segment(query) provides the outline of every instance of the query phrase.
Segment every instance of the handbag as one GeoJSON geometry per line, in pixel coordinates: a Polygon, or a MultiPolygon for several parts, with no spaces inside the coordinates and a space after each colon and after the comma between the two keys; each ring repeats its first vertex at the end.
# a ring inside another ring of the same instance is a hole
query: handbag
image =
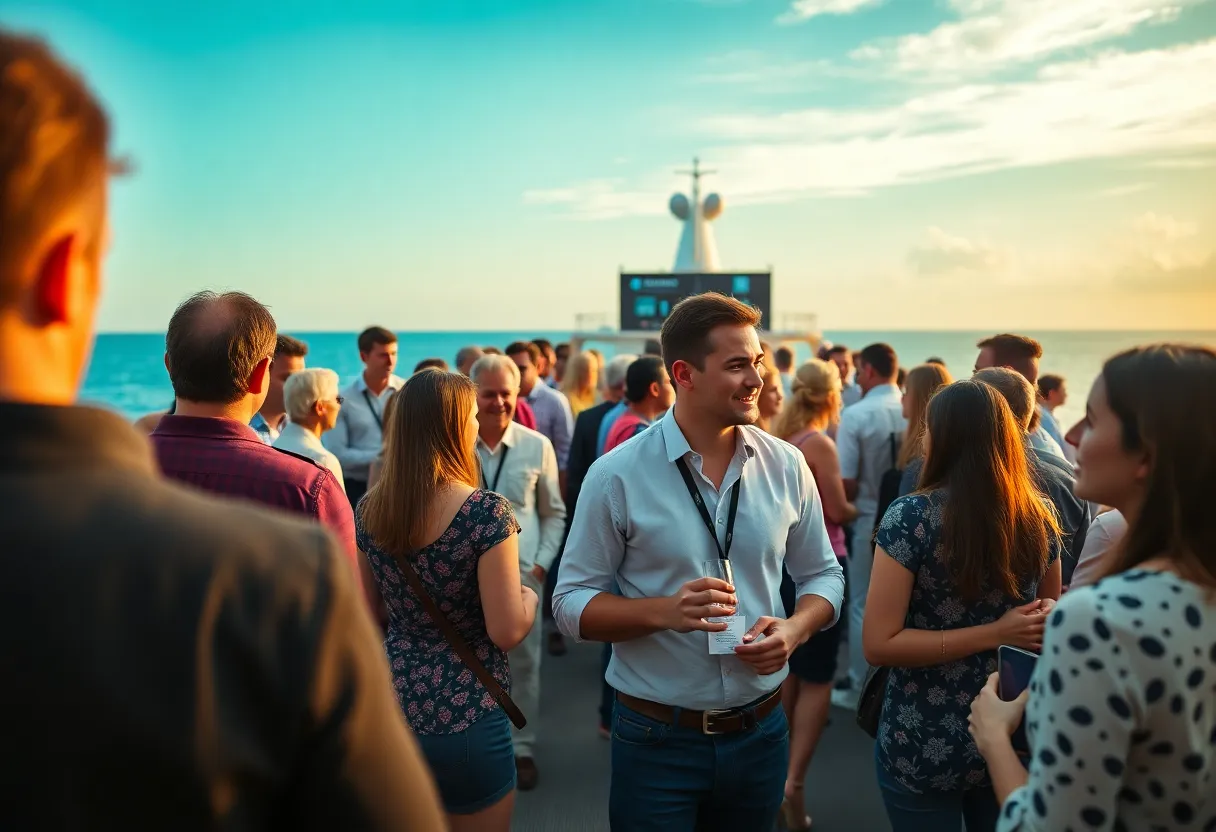
{"type": "Polygon", "coordinates": [[[505,712],[514,726],[522,730],[527,724],[526,718],[507,693],[479,659],[448,618],[443,614],[438,605],[427,591],[412,564],[404,558],[397,559],[411,588],[432,620],[440,629],[448,643],[505,712]]]}
{"type": "Polygon", "coordinates": [[[882,714],[885,695],[891,668],[886,666],[870,668],[864,681],[857,706],[856,719],[858,726],[872,738],[877,738],[878,730],[882,714]]]}

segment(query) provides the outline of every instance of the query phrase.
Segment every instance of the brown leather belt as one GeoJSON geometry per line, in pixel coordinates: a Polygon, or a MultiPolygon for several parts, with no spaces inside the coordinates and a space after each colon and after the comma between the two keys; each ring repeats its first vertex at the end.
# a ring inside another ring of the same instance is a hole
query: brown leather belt
{"type": "Polygon", "coordinates": [[[669,725],[677,724],[681,727],[696,729],[707,735],[727,734],[752,729],[781,703],[780,687],[756,702],[739,708],[701,711],[682,709],[637,698],[618,692],[617,699],[621,704],[643,715],[669,725]]]}

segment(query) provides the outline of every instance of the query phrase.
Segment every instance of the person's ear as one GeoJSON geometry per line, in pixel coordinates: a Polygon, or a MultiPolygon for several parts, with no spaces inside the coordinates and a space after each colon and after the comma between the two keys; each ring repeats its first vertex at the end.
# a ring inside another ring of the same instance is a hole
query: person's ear
{"type": "Polygon", "coordinates": [[[268,357],[260,361],[255,366],[249,377],[247,386],[248,392],[255,395],[259,395],[267,391],[270,374],[269,372],[272,359],[268,357]]]}
{"type": "Polygon", "coordinates": [[[671,378],[676,387],[689,388],[693,385],[693,376],[695,369],[690,363],[682,360],[676,360],[671,367],[671,378]]]}
{"type": "Polygon", "coordinates": [[[661,387],[660,383],[656,382],[652,382],[649,387],[649,396],[658,399],[661,395],[661,387]]]}
{"type": "Polygon", "coordinates": [[[77,311],[75,307],[79,301],[74,295],[78,288],[74,285],[72,264],[80,242],[76,233],[69,233],[57,239],[49,248],[39,265],[35,276],[34,291],[35,313],[39,322],[47,324],[60,324],[69,322],[77,311]]]}

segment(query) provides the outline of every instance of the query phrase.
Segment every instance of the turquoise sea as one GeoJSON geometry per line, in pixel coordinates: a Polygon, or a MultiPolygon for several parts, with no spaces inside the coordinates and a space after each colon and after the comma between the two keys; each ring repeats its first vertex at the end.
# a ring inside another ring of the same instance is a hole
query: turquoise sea
{"type": "MultiPolygon", "coordinates": [[[[81,400],[110,407],[133,419],[150,412],[167,408],[172,399],[172,390],[163,364],[164,334],[103,334],[98,337],[81,400]]],[[[1106,358],[1123,349],[1140,344],[1164,341],[1190,341],[1216,346],[1216,330],[1195,332],[1100,331],[1050,331],[1025,333],[1040,340],[1044,347],[1042,371],[1063,374],[1069,381],[1070,401],[1059,413],[1061,424],[1069,424],[1081,415],[1090,384],[1106,358]]],[[[824,338],[857,350],[875,341],[886,341],[896,349],[902,366],[912,367],[931,356],[942,357],[955,377],[970,374],[977,352],[976,341],[993,333],[952,331],[825,331],[824,338]]],[[[406,375],[421,358],[441,357],[452,363],[458,349],[469,344],[503,346],[515,340],[545,337],[557,343],[569,337],[570,332],[435,332],[399,333],[399,374],[406,375]]],[[[309,344],[308,366],[334,368],[346,383],[361,371],[354,333],[324,333],[290,332],[309,344]]],[[[611,356],[612,349],[589,341],[589,346],[600,346],[611,356]]]]}

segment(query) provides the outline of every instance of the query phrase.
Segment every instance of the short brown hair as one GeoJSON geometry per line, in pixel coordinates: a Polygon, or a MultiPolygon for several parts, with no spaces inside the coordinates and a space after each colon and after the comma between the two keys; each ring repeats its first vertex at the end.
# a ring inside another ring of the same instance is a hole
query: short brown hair
{"type": "MultiPolygon", "coordinates": [[[[26,250],[55,220],[57,213],[101,185],[111,167],[108,157],[110,130],[108,117],[79,75],[62,64],[42,41],[0,30],[0,230],[0,306],[12,303],[21,292],[15,267],[27,254],[26,250]]],[[[99,215],[96,237],[90,244],[101,246],[101,219],[99,215]]]]}
{"type": "Polygon", "coordinates": [[[1065,382],[1065,378],[1057,374],[1046,374],[1038,377],[1037,386],[1039,395],[1045,398],[1062,387],[1065,382]]]}
{"type": "Polygon", "coordinates": [[[1019,426],[1025,430],[1029,430],[1036,411],[1036,404],[1034,388],[1026,378],[1015,370],[1005,367],[993,367],[976,372],[973,376],[973,380],[990,385],[1004,398],[1019,426]]]}
{"type": "Polygon", "coordinates": [[[879,342],[865,347],[860,353],[860,363],[864,363],[871,367],[881,377],[889,381],[897,379],[900,369],[896,352],[889,344],[879,342]]]}
{"type": "Polygon", "coordinates": [[[205,290],[194,295],[178,306],[170,321],[166,337],[166,357],[171,381],[176,397],[190,401],[218,404],[230,404],[239,400],[248,393],[248,378],[259,362],[271,358],[276,344],[276,324],[268,309],[249,295],[238,292],[217,293],[205,290]]]}
{"type": "Polygon", "coordinates": [[[284,357],[305,358],[308,353],[308,347],[306,343],[289,335],[281,334],[277,335],[274,354],[275,358],[284,357]]]}
{"type": "Polygon", "coordinates": [[[361,355],[370,353],[376,345],[387,346],[398,342],[397,336],[391,331],[381,326],[373,326],[364,330],[358,337],[358,348],[361,355]]]}
{"type": "Polygon", "coordinates": [[[710,332],[719,326],[758,327],[762,313],[736,299],[717,293],[709,292],[689,297],[677,303],[663,324],[660,333],[661,353],[669,374],[674,377],[673,366],[676,361],[685,361],[699,370],[704,370],[706,358],[714,351],[709,339],[710,332]]]}
{"type": "Polygon", "coordinates": [[[1034,362],[1042,357],[1043,351],[1039,342],[1029,337],[1006,333],[1002,333],[980,341],[976,346],[981,349],[991,349],[996,366],[1009,367],[1020,373],[1033,384],[1037,381],[1037,366],[1034,362]]]}
{"type": "Polygon", "coordinates": [[[542,355],[541,351],[541,347],[534,342],[516,341],[508,345],[504,351],[505,355],[512,357],[520,353],[527,352],[534,366],[539,366],[542,355]]]}

